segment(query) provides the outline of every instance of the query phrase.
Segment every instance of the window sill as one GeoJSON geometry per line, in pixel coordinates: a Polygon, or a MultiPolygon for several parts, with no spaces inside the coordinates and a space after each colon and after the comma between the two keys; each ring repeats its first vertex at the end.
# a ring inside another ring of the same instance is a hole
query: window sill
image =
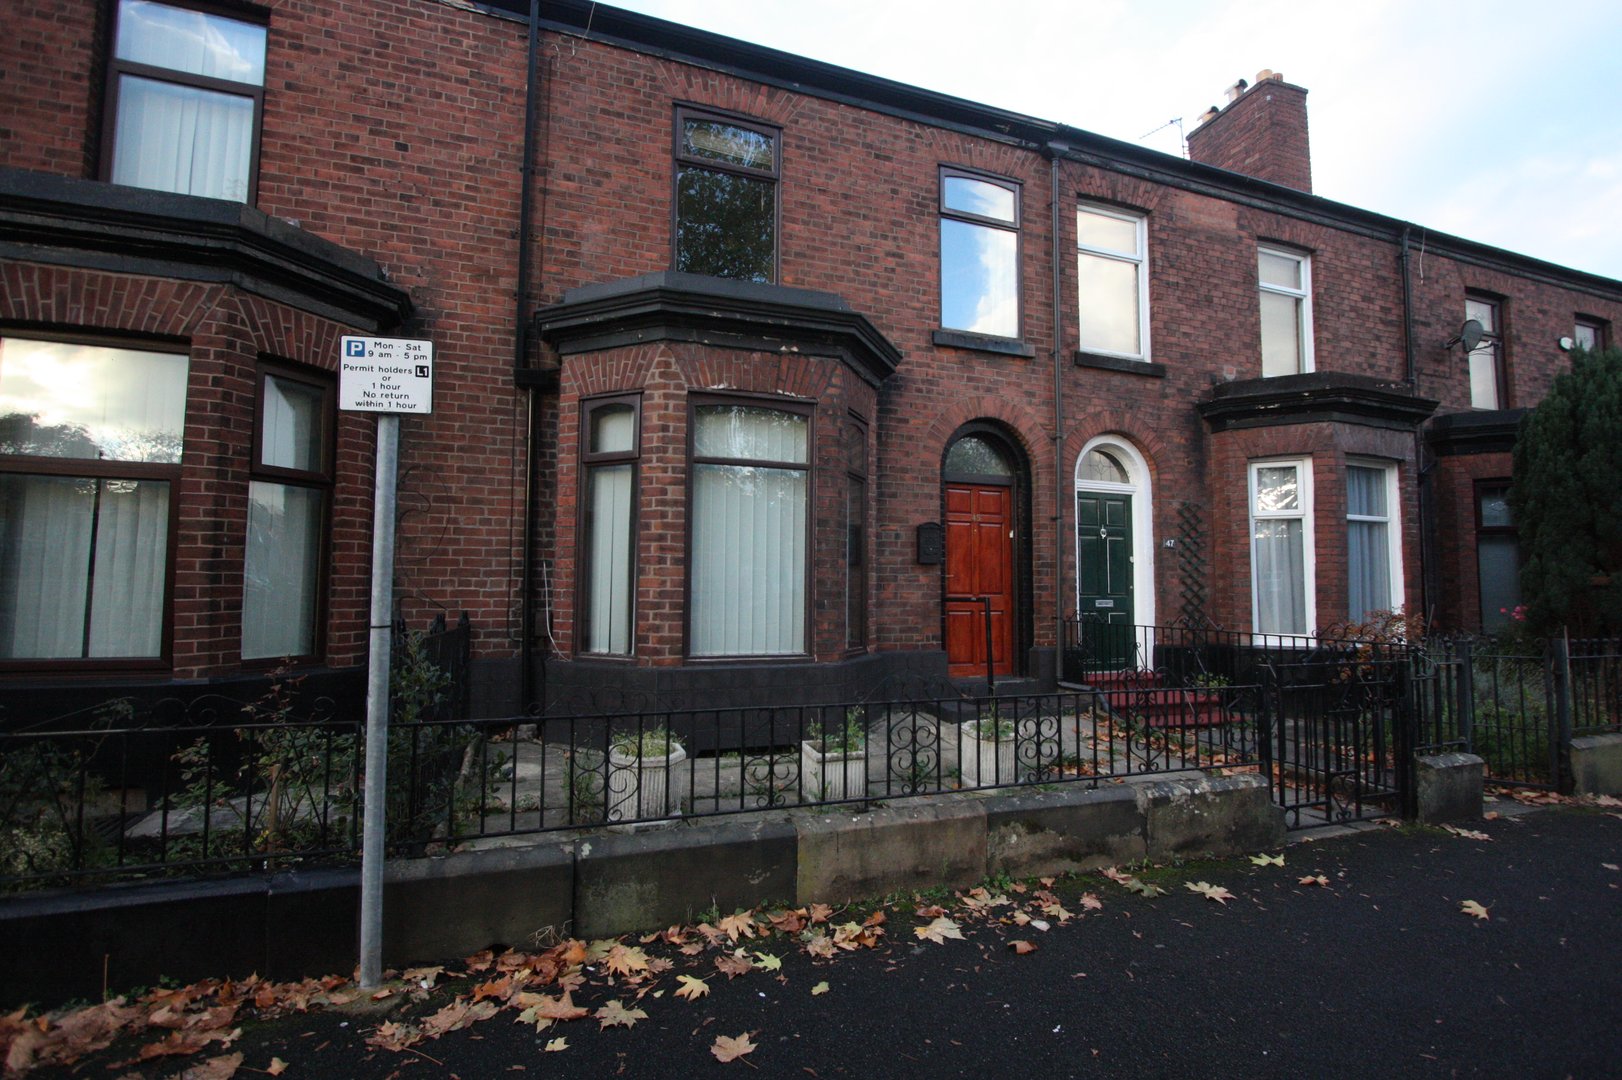
{"type": "Polygon", "coordinates": [[[1081,351],[1074,353],[1074,364],[1079,367],[1116,371],[1154,378],[1166,378],[1167,372],[1165,365],[1152,362],[1081,351]]]}
{"type": "Polygon", "coordinates": [[[1036,354],[1035,347],[1020,339],[1000,337],[947,329],[936,329],[932,335],[934,345],[974,350],[1033,359],[1036,354]]]}

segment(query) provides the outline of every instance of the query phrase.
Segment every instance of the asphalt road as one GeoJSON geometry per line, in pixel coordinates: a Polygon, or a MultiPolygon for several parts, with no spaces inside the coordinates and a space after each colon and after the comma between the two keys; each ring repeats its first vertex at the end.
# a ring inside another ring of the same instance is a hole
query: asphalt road
{"type": "MultiPolygon", "coordinates": [[[[784,957],[780,978],[759,970],[730,981],[711,967],[715,952],[678,962],[658,983],[666,993],[637,1002],[649,1016],[628,1030],[579,1020],[538,1033],[510,1012],[400,1053],[369,1049],[362,1040],[384,1017],[348,1012],[314,1013],[249,1027],[239,1042],[246,1077],[278,1056],[289,1064],[285,1077],[706,1077],[759,1074],[772,1077],[1619,1077],[1622,1069],[1622,816],[1597,810],[1546,810],[1479,824],[1490,842],[1432,830],[1383,828],[1288,847],[1283,868],[1235,860],[1148,874],[1171,891],[1146,900],[1096,876],[1060,881],[1053,891],[1075,913],[1083,890],[1096,893],[1104,907],[1047,931],[963,920],[965,941],[920,942],[911,931],[925,919],[892,913],[887,946],[818,961],[778,939],[762,949],[784,957]],[[710,1055],[716,1036],[747,1033],[758,1048],[738,1062],[722,1065],[710,1055]],[[673,998],[676,974],[706,974],[712,993],[695,1003],[673,998]],[[1235,897],[1223,906],[1184,888],[1193,879],[1223,886],[1235,897]],[[1019,956],[1007,946],[1013,938],[1031,940],[1037,951],[1019,956]],[[1487,908],[1485,921],[1460,912],[1465,899],[1487,908]],[[1328,887],[1297,884],[1308,874],[1326,876],[1328,887]],[[569,1048],[545,1053],[544,1044],[561,1035],[569,1048]]],[[[627,994],[588,984],[575,999],[591,1009],[627,994]]],[[[188,1063],[169,1061],[135,1075],[172,1076],[188,1063]]],[[[104,1057],[77,1074],[108,1076],[104,1057]]]]}

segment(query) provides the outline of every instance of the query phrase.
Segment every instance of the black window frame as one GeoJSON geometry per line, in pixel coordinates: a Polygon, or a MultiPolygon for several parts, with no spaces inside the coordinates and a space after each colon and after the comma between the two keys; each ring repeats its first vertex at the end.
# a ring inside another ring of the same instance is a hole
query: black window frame
{"type": "Polygon", "coordinates": [[[871,526],[868,454],[870,428],[865,419],[853,413],[846,420],[842,450],[845,475],[844,646],[848,653],[864,652],[868,647],[870,616],[868,597],[871,557],[869,553],[871,526]]]}
{"type": "MultiPolygon", "coordinates": [[[[702,274],[700,270],[684,270],[681,264],[680,229],[681,178],[684,170],[695,169],[721,173],[770,182],[772,190],[772,248],[770,273],[767,284],[776,284],[780,278],[782,228],[781,223],[783,140],[781,127],[752,117],[689,103],[676,103],[672,133],[671,266],[674,270],[702,274]],[[741,128],[770,139],[772,146],[772,166],[770,170],[756,169],[687,153],[684,133],[687,120],[709,121],[741,128]]],[[[726,280],[754,280],[726,277],[726,280]]]]}
{"type": "MultiPolygon", "coordinates": [[[[163,593],[159,650],[156,656],[122,657],[0,658],[0,674],[83,674],[88,676],[118,672],[166,672],[173,668],[175,596],[182,475],[185,458],[185,429],[190,413],[190,351],[186,343],[174,338],[142,338],[96,333],[75,333],[0,324],[0,341],[9,338],[57,342],[83,346],[141,350],[186,356],[188,364],[188,390],[182,420],[182,460],[174,462],[131,462],[99,459],[0,454],[0,473],[24,476],[78,477],[101,482],[111,480],[154,480],[169,484],[164,563],[165,581],[163,593]]],[[[88,618],[83,632],[87,637],[91,629],[88,618]]]]}
{"type": "MultiPolygon", "coordinates": [[[[256,206],[264,111],[265,82],[256,85],[236,82],[118,58],[119,20],[124,0],[109,0],[109,30],[106,40],[106,70],[98,178],[111,183],[118,138],[118,110],[121,81],[125,75],[252,99],[254,113],[250,146],[247,185],[242,204],[256,206]]],[[[270,10],[256,4],[186,0],[151,0],[161,6],[203,13],[263,27],[266,32],[266,81],[269,75],[270,10]]]]}
{"type": "Polygon", "coordinates": [[[959,165],[939,165],[937,178],[937,265],[940,282],[938,301],[939,330],[936,343],[973,346],[978,339],[990,344],[1023,342],[1024,326],[1023,280],[1024,244],[1022,183],[1012,178],[959,165]],[[1015,327],[1012,335],[989,334],[981,331],[947,325],[944,310],[946,266],[940,223],[951,220],[1013,233],[1015,239],[1014,260],[1015,327]],[[947,181],[953,177],[991,184],[1009,191],[1013,197],[1012,221],[947,207],[947,181]],[[955,336],[966,340],[956,342],[955,336]]]}
{"type": "Polygon", "coordinates": [[[641,464],[642,394],[620,393],[582,399],[580,403],[578,436],[580,465],[576,499],[576,565],[575,650],[578,655],[614,660],[630,659],[636,657],[636,627],[640,510],[639,499],[641,464]],[[595,467],[631,465],[628,557],[629,566],[627,606],[628,628],[627,652],[621,653],[595,651],[588,648],[590,636],[590,598],[588,586],[591,579],[590,535],[591,515],[587,496],[589,476],[595,467]],[[628,406],[632,413],[632,446],[630,450],[593,452],[590,448],[592,417],[600,410],[628,406]]]}
{"type": "MultiPolygon", "coordinates": [[[[1482,592],[1480,555],[1482,539],[1509,539],[1515,542],[1517,555],[1516,564],[1516,592],[1519,597],[1519,573],[1523,566],[1523,554],[1520,550],[1519,529],[1513,518],[1513,510],[1509,502],[1512,477],[1478,478],[1472,484],[1473,509],[1475,530],[1473,548],[1476,560],[1476,596],[1479,620],[1484,631],[1488,629],[1490,622],[1502,626],[1513,620],[1507,617],[1503,620],[1490,620],[1482,592]],[[1483,521],[1482,506],[1484,497],[1501,493],[1511,518],[1509,525],[1488,525],[1483,521]]],[[[1524,598],[1520,598],[1520,603],[1524,604],[1524,598]]]]}
{"type": "Polygon", "coordinates": [[[1593,332],[1596,344],[1594,351],[1603,351],[1610,346],[1610,326],[1609,321],[1598,317],[1577,312],[1574,319],[1574,341],[1576,330],[1586,327],[1593,332]]]}
{"type": "MultiPolygon", "coordinates": [[[[238,635],[239,660],[245,669],[270,669],[289,663],[295,666],[317,664],[325,657],[327,646],[327,627],[330,611],[329,599],[336,478],[337,386],[332,374],[272,356],[262,354],[255,369],[253,434],[245,496],[255,481],[320,491],[322,495],[321,519],[318,529],[315,608],[311,651],[303,654],[256,657],[240,656],[242,633],[238,635]],[[321,395],[319,444],[323,460],[319,470],[302,470],[265,464],[263,458],[266,388],[270,376],[318,390],[321,395]]],[[[247,536],[244,531],[243,567],[244,577],[243,626],[246,622],[246,598],[247,536]]]]}

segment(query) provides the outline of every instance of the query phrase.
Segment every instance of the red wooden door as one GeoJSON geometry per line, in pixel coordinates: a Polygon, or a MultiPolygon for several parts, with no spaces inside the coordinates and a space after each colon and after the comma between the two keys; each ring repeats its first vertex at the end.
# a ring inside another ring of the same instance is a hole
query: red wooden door
{"type": "MultiPolygon", "coordinates": [[[[964,484],[947,484],[946,489],[946,591],[949,596],[988,596],[990,601],[992,669],[995,674],[1014,674],[1014,610],[1013,535],[1014,527],[1012,488],[1004,486],[964,484]]],[[[986,607],[980,602],[949,600],[946,604],[946,646],[951,677],[973,677],[986,673],[986,607]]]]}

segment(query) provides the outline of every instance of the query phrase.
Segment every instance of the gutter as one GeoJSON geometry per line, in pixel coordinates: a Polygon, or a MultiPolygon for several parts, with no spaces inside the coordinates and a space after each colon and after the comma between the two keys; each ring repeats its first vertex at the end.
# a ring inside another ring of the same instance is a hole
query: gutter
{"type": "Polygon", "coordinates": [[[527,714],[536,701],[533,671],[535,538],[536,512],[534,503],[536,470],[537,435],[541,388],[526,367],[529,324],[525,310],[529,289],[529,259],[534,179],[535,134],[539,75],[538,71],[540,0],[530,0],[527,54],[525,117],[520,177],[521,181],[514,339],[514,385],[523,388],[526,401],[526,417],[522,541],[520,656],[520,708],[527,714]]]}
{"type": "Polygon", "coordinates": [[[1054,583],[1054,672],[1056,681],[1062,676],[1065,613],[1061,595],[1062,591],[1064,545],[1062,534],[1063,508],[1066,495],[1065,472],[1063,465],[1064,420],[1062,390],[1063,386],[1062,291],[1060,236],[1060,166],[1066,148],[1057,143],[1050,143],[1043,149],[1049,163],[1050,181],[1050,223],[1053,343],[1053,401],[1054,505],[1053,509],[1054,583]]]}

